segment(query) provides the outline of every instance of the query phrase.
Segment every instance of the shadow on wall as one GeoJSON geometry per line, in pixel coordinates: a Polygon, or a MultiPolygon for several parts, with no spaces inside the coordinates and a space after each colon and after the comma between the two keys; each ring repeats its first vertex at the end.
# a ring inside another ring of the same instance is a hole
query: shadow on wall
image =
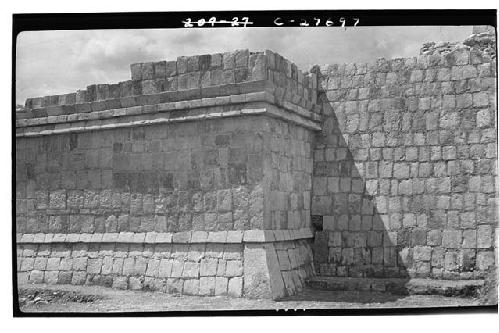
{"type": "MultiPolygon", "coordinates": [[[[378,181],[376,177],[367,177],[368,172],[376,175],[377,171],[369,168],[364,172],[366,160],[352,155],[349,147],[361,148],[361,142],[346,142],[338,125],[338,121],[326,97],[323,93],[319,98],[322,103],[325,118],[323,131],[317,134],[314,163],[312,213],[314,218],[318,219],[322,217],[322,226],[316,232],[313,249],[316,275],[332,277],[372,278],[397,278],[398,286],[404,286],[410,276],[408,271],[409,263],[408,247],[420,237],[427,238],[424,230],[420,236],[400,228],[401,220],[400,214],[387,214],[391,203],[380,212],[376,200],[375,191],[378,181]],[[324,152],[335,156],[315,156],[324,152]]],[[[377,290],[368,284],[372,291],[392,291],[383,285],[377,290]]],[[[403,290],[393,290],[399,292],[403,290]]]]}

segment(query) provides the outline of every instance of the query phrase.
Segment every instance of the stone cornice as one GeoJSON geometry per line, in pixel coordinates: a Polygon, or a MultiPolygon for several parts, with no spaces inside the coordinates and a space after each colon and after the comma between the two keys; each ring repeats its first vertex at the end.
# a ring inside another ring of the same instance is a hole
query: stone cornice
{"type": "Polygon", "coordinates": [[[30,137],[101,130],[161,124],[216,119],[229,117],[267,114],[267,115],[291,122],[313,130],[322,130],[319,124],[320,116],[307,110],[291,107],[278,107],[272,104],[274,100],[272,95],[266,92],[259,92],[248,94],[189,101],[164,103],[152,107],[142,106],[79,114],[49,118],[17,120],[16,137],[30,137]]]}

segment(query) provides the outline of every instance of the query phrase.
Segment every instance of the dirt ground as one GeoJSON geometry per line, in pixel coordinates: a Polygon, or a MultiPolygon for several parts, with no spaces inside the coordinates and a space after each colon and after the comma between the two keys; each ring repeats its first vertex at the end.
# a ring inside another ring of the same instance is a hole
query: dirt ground
{"type": "Polygon", "coordinates": [[[440,296],[420,295],[403,296],[384,293],[362,292],[345,292],[323,291],[307,289],[300,294],[279,301],[238,299],[226,297],[207,297],[171,295],[158,292],[119,290],[96,286],[50,285],[19,285],[19,292],[20,308],[22,312],[33,313],[53,312],[58,313],[81,313],[154,312],[185,311],[250,310],[339,309],[398,308],[458,307],[481,305],[480,299],[471,298],[457,298],[440,296]]]}

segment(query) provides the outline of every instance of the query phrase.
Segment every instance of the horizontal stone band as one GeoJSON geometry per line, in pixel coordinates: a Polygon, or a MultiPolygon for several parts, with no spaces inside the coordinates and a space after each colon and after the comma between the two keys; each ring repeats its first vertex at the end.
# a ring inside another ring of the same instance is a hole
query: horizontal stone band
{"type": "Polygon", "coordinates": [[[156,244],[172,243],[176,244],[197,243],[259,243],[289,241],[311,238],[313,237],[313,231],[309,227],[295,230],[251,230],[211,231],[190,231],[174,233],[161,233],[151,232],[145,233],[123,232],[119,233],[69,234],[35,233],[37,234],[16,234],[16,240],[17,244],[67,243],[133,243],[156,244]]]}
{"type": "MultiPolygon", "coordinates": [[[[75,113],[73,114],[52,116],[37,118],[20,119],[16,120],[16,128],[35,126],[42,126],[64,124],[81,121],[99,120],[145,114],[143,115],[180,110],[185,110],[203,107],[207,107],[245,103],[262,101],[274,104],[276,101],[272,91],[263,91],[241,94],[181,101],[152,104],[150,105],[133,105],[126,107],[120,107],[99,111],[75,113]]],[[[304,108],[284,100],[282,103],[278,102],[277,104],[292,112],[304,117],[319,121],[321,116],[304,108]]]]}
{"type": "Polygon", "coordinates": [[[292,114],[270,105],[270,107],[257,109],[245,108],[245,109],[223,112],[217,112],[194,115],[189,115],[172,118],[167,115],[162,117],[161,114],[156,114],[154,119],[150,119],[132,120],[128,122],[114,122],[98,121],[98,124],[83,124],[80,126],[68,126],[70,125],[54,129],[43,129],[43,127],[38,129],[25,127],[23,131],[16,133],[16,137],[31,137],[69,133],[101,130],[121,128],[170,123],[206,120],[230,117],[251,115],[268,114],[273,117],[283,119],[312,130],[321,130],[321,126],[315,122],[302,117],[296,114],[292,114]]]}

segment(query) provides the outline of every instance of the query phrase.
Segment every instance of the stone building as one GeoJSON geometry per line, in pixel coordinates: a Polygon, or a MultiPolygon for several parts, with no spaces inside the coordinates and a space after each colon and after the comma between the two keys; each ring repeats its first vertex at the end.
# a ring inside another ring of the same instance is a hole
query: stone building
{"type": "Polygon", "coordinates": [[[417,281],[427,287],[438,281],[452,281],[452,285],[483,286],[496,273],[497,197],[497,135],[495,34],[490,28],[478,27],[464,43],[427,43],[418,58],[378,60],[372,63],[316,66],[306,73],[277,53],[240,50],[230,53],[181,57],[173,61],[131,64],[131,80],[113,84],[95,84],[71,94],[31,98],[16,113],[16,228],[19,283],[52,283],[97,284],[116,288],[154,290],[175,293],[276,299],[299,292],[307,283],[318,288],[390,291],[409,289],[417,281]]]}

